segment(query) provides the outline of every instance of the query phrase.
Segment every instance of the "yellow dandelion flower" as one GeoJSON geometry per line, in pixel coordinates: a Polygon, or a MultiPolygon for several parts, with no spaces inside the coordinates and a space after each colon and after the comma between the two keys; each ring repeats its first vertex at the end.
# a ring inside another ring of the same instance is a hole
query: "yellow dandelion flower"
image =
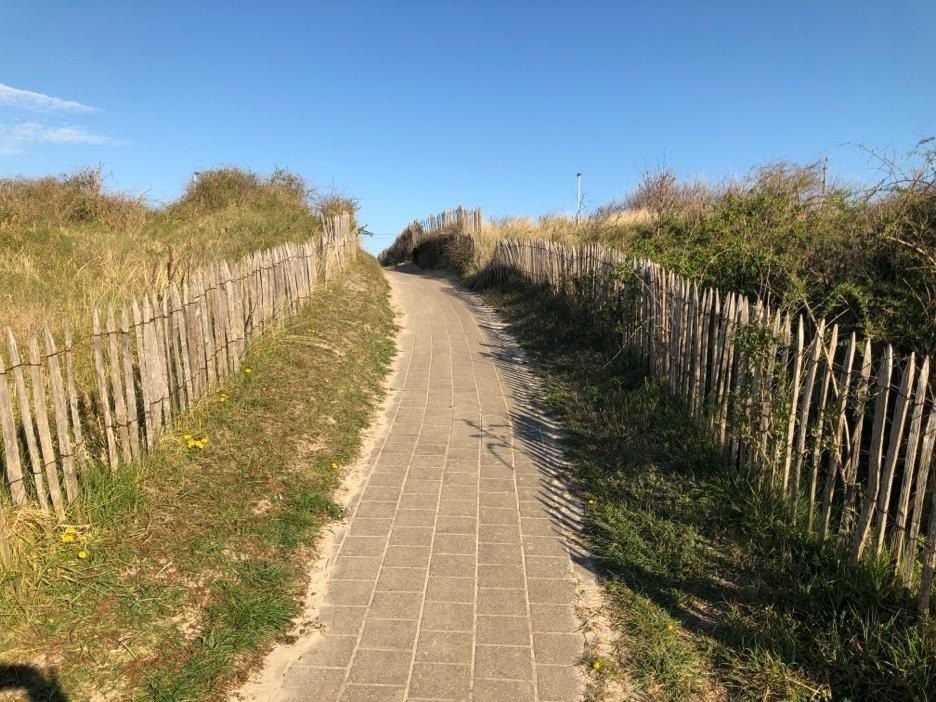
{"type": "Polygon", "coordinates": [[[188,438],[186,444],[188,448],[195,448],[198,442],[193,438],[188,438]]]}
{"type": "Polygon", "coordinates": [[[250,367],[246,367],[243,369],[245,374],[250,375],[252,372],[252,368],[250,367]]]}
{"type": "Polygon", "coordinates": [[[76,539],[76,534],[67,532],[62,534],[61,539],[62,543],[73,543],[76,539]]]}
{"type": "Polygon", "coordinates": [[[183,437],[186,441],[189,441],[193,439],[193,436],[190,434],[184,434],[183,437]]]}
{"type": "Polygon", "coordinates": [[[600,659],[595,659],[592,664],[592,668],[596,671],[598,671],[602,668],[602,663],[600,659]]]}
{"type": "Polygon", "coordinates": [[[333,462],[332,461],[331,466],[332,470],[338,470],[339,467],[337,463],[333,462]]]}
{"type": "Polygon", "coordinates": [[[89,558],[89,554],[87,550],[81,549],[77,554],[78,558],[84,560],[89,558]]]}

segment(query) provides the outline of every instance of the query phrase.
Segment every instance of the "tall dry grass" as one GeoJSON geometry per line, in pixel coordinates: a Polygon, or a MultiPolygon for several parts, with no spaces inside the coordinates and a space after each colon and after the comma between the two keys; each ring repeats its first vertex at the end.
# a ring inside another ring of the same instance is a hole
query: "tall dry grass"
{"type": "Polygon", "coordinates": [[[35,179],[15,178],[0,180],[0,327],[10,326],[19,337],[35,330],[46,320],[55,325],[67,319],[80,328],[85,328],[91,310],[121,301],[148,288],[164,286],[169,280],[182,281],[191,270],[209,261],[240,258],[250,252],[287,242],[307,240],[321,232],[321,215],[357,209],[355,200],[312,190],[300,176],[279,169],[266,178],[234,167],[200,173],[177,201],[152,209],[142,199],[106,190],[99,170],[84,170],[68,175],[35,179]]]}
{"type": "Polygon", "coordinates": [[[822,317],[876,339],[886,339],[903,349],[936,354],[936,187],[936,140],[925,140],[900,163],[886,161],[883,180],[872,187],[850,187],[827,181],[823,162],[802,165],[779,163],[756,168],[744,179],[711,185],[697,180],[681,181],[668,171],[650,173],[621,201],[599,208],[577,222],[569,216],[552,214],[535,219],[520,217],[492,220],[484,224],[476,247],[475,270],[485,267],[499,238],[532,237],[568,244],[591,242],[623,250],[632,256],[648,258],[704,285],[756,297],[777,307],[815,319],[822,317]]]}

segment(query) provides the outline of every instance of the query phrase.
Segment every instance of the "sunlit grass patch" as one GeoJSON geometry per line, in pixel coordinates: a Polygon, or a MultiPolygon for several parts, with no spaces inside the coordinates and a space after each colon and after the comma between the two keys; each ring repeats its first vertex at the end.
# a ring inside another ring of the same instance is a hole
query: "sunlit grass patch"
{"type": "Polygon", "coordinates": [[[71,532],[38,516],[21,525],[21,533],[33,543],[27,558],[0,583],[0,662],[28,662],[46,671],[57,670],[64,691],[74,699],[89,699],[94,691],[121,699],[188,700],[218,697],[231,677],[244,670],[296,614],[307,564],[319,527],[343,514],[331,497],[345,467],[356,455],[361,430],[368,425],[393,353],[393,324],[385,281],[370,259],[357,264],[339,280],[317,291],[307,308],[280,330],[262,339],[251,352],[244,370],[204,398],[144,461],[117,469],[94,466],[83,476],[83,492],[71,532]],[[327,339],[331,352],[314,345],[318,338],[327,339]]]}

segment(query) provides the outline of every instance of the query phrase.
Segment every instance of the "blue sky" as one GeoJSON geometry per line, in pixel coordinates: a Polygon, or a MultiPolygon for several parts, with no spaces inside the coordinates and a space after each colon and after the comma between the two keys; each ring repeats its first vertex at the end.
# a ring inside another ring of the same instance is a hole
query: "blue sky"
{"type": "Polygon", "coordinates": [[[779,159],[806,161],[828,157],[831,173],[849,181],[874,179],[873,165],[856,144],[903,153],[922,137],[936,134],[936,51],[936,4],[930,0],[823,2],[425,2],[135,2],[2,0],[0,15],[0,175],[40,175],[100,164],[113,186],[161,201],[177,196],[194,170],[237,164],[265,173],[278,165],[298,171],[319,187],[333,187],[362,200],[361,221],[377,234],[394,235],[411,219],[457,204],[480,205],[492,216],[574,210],[576,172],[583,172],[587,203],[599,204],[624,194],[646,171],[664,163],[682,175],[716,179],[746,173],[752,165],[779,159]]]}

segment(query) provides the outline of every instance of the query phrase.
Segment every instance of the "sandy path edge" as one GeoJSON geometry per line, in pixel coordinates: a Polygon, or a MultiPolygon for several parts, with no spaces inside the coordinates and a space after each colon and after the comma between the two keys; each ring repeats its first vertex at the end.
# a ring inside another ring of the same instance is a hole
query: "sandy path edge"
{"type": "MultiPolygon", "coordinates": [[[[325,525],[319,535],[315,547],[315,556],[307,565],[308,581],[301,611],[290,629],[264,656],[263,663],[250,674],[246,682],[229,692],[227,698],[233,702],[264,702],[277,698],[283,680],[300,652],[308,649],[313,642],[322,635],[317,625],[317,619],[325,594],[327,583],[343,538],[350,525],[350,517],[325,525]]],[[[404,354],[400,344],[404,313],[397,290],[389,279],[384,276],[389,285],[389,300],[396,325],[396,350],[391,369],[384,381],[384,396],[371,424],[363,433],[358,458],[345,471],[342,482],[333,497],[334,501],[343,506],[349,517],[354,511],[349,508],[358,501],[374,464],[372,454],[388,433],[394,398],[399,392],[396,382],[403,371],[404,354]]]]}

